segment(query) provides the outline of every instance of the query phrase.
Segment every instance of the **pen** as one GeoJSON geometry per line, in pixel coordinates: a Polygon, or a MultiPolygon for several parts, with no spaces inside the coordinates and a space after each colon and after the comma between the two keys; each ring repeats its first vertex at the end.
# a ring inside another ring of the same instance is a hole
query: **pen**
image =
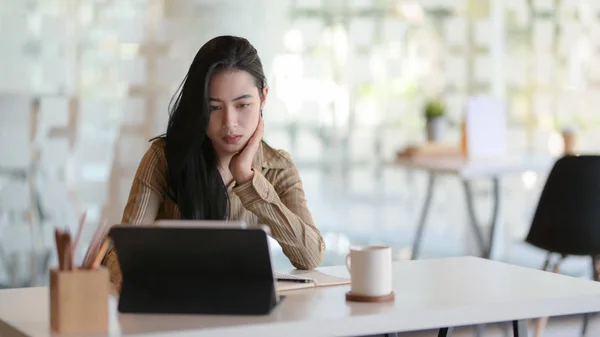
{"type": "Polygon", "coordinates": [[[305,283],[310,283],[314,281],[310,279],[296,279],[280,278],[275,279],[278,281],[288,282],[305,283]]]}
{"type": "Polygon", "coordinates": [[[98,252],[94,261],[91,267],[91,269],[97,269],[100,265],[108,249],[109,243],[108,239],[105,239],[105,240],[102,245],[98,252]]]}

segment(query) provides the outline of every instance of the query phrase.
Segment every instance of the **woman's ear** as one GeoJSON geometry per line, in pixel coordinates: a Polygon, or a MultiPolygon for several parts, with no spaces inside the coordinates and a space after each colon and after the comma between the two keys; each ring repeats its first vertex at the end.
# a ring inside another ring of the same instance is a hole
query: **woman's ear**
{"type": "Polygon", "coordinates": [[[269,90],[269,88],[270,87],[266,86],[262,89],[261,104],[261,109],[260,107],[261,113],[264,107],[269,90]]]}

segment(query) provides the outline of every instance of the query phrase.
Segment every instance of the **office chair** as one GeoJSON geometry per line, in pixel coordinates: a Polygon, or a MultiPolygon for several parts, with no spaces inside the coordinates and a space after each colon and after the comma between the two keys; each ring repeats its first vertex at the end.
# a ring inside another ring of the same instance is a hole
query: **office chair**
{"type": "MultiPolygon", "coordinates": [[[[591,257],[593,275],[594,281],[600,281],[599,273],[597,268],[600,256],[600,156],[566,156],[561,158],[556,162],[549,175],[540,197],[536,211],[525,242],[548,252],[547,256],[542,269],[558,272],[560,263],[568,256],[587,256],[591,257]],[[559,255],[560,259],[551,268],[553,255],[559,255]]],[[[585,315],[582,331],[582,337],[586,333],[589,316],[585,315]]]]}

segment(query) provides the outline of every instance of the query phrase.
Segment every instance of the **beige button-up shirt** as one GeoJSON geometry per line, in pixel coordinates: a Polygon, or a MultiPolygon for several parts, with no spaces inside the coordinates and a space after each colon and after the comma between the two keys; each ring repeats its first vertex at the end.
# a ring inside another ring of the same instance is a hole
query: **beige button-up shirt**
{"type": "MultiPolygon", "coordinates": [[[[270,234],[281,246],[285,255],[289,258],[293,266],[299,269],[313,269],[321,263],[325,247],[324,241],[309,212],[300,176],[290,157],[285,151],[274,149],[262,141],[253,162],[254,178],[250,181],[237,187],[234,181],[227,187],[230,203],[229,220],[244,220],[249,226],[264,224],[270,227],[270,234]]],[[[143,157],[135,175],[121,223],[134,225],[151,224],[160,219],[180,219],[178,206],[168,197],[167,168],[164,141],[158,140],[153,142],[143,157]]],[[[121,272],[115,249],[110,249],[103,262],[109,270],[112,282],[120,288],[121,280],[121,272]]]]}

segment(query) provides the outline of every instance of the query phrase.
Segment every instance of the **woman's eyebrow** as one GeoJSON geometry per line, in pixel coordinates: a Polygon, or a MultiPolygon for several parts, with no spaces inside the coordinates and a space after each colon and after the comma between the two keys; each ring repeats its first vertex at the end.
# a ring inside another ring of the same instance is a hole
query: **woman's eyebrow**
{"type": "Polygon", "coordinates": [[[248,98],[252,98],[252,95],[250,94],[245,94],[243,95],[238,97],[232,100],[233,101],[235,101],[248,98]]]}
{"type": "MultiPolygon", "coordinates": [[[[250,94],[245,94],[243,95],[233,99],[232,102],[239,100],[248,98],[252,98],[253,96],[250,94]]],[[[209,101],[223,102],[224,101],[218,98],[209,97],[209,101]]]]}

